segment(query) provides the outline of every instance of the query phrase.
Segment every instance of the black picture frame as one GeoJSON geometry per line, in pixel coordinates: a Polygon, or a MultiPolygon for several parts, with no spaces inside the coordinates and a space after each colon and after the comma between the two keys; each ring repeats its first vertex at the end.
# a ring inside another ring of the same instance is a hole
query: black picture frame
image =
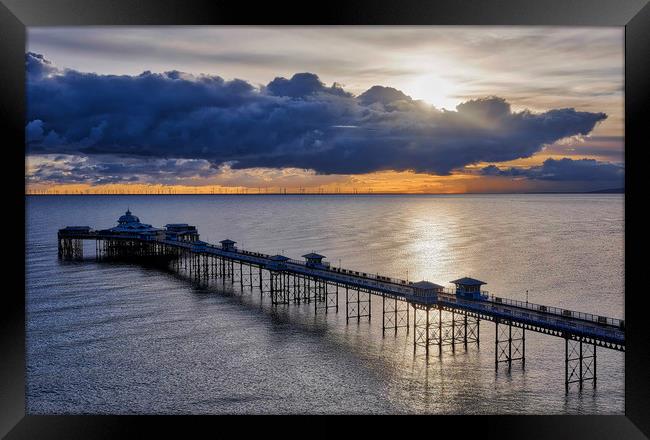
{"type": "MultiPolygon", "coordinates": [[[[451,429],[463,436],[498,436],[502,438],[643,438],[650,435],[649,399],[650,393],[649,336],[644,322],[643,291],[630,294],[635,286],[640,286],[640,269],[636,269],[634,255],[641,255],[643,241],[632,237],[633,230],[643,235],[633,211],[640,210],[642,191],[639,186],[641,158],[650,92],[650,5],[647,0],[449,0],[433,2],[411,0],[331,1],[319,5],[267,2],[254,5],[232,1],[144,0],[132,1],[88,0],[0,0],[0,87],[4,153],[7,158],[3,175],[5,215],[10,223],[3,239],[5,249],[4,274],[8,282],[3,289],[1,331],[0,433],[8,438],[90,438],[121,437],[151,432],[154,428],[173,435],[189,428],[206,428],[215,435],[215,419],[207,417],[25,416],[25,261],[23,257],[25,248],[25,188],[20,163],[24,163],[26,26],[65,25],[165,25],[290,24],[313,25],[344,24],[371,25],[549,25],[576,26],[625,26],[625,261],[625,317],[627,329],[625,363],[625,416],[499,416],[458,418],[453,416],[439,416],[413,424],[394,421],[353,423],[352,430],[395,425],[405,436],[410,426],[422,425],[426,430],[435,426],[435,432],[451,429]]],[[[321,433],[338,426],[317,422],[321,433]]],[[[266,425],[270,429],[283,426],[275,423],[266,425]]],[[[229,419],[241,428],[241,421],[229,419]]],[[[224,430],[220,419],[218,431],[224,430]]]]}

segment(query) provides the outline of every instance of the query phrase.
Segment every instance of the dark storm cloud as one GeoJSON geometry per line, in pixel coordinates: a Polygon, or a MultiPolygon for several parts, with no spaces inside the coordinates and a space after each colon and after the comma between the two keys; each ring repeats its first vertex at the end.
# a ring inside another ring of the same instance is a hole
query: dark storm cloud
{"type": "Polygon", "coordinates": [[[608,117],[603,113],[580,112],[573,109],[555,109],[543,113],[513,112],[506,100],[496,97],[473,100],[458,105],[456,111],[438,110],[395,89],[376,86],[356,97],[346,92],[338,85],[326,86],[312,73],[295,74],[291,79],[277,78],[264,87],[256,88],[242,80],[227,81],[217,76],[194,76],[175,71],[158,74],[145,72],[137,76],[102,75],[58,69],[40,55],[29,53],[26,58],[28,77],[28,123],[26,127],[28,150],[31,154],[122,155],[156,158],[203,159],[213,164],[232,163],[232,169],[258,167],[311,169],[324,174],[354,174],[385,170],[409,170],[443,175],[472,163],[505,161],[530,156],[546,145],[566,137],[589,134],[596,124],[608,117]]]}
{"type": "Polygon", "coordinates": [[[521,177],[529,179],[553,181],[610,181],[623,185],[624,181],[624,165],[597,161],[593,159],[584,159],[574,160],[567,158],[563,158],[559,160],[549,158],[544,161],[542,165],[525,168],[502,168],[492,165],[482,168],[481,172],[483,175],[496,176],[521,177]]]}

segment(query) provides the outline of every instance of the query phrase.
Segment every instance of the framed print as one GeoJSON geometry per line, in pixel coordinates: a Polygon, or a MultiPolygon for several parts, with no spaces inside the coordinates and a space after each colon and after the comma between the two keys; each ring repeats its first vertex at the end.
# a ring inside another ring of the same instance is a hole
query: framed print
{"type": "Polygon", "coordinates": [[[8,129],[7,168],[18,173],[21,159],[25,175],[7,177],[7,248],[24,251],[24,260],[7,251],[8,303],[5,312],[2,432],[9,437],[112,437],[147,431],[150,426],[183,428],[172,415],[424,415],[451,427],[458,424],[457,416],[488,415],[480,419],[469,417],[463,434],[537,438],[643,438],[648,435],[648,355],[639,272],[632,254],[642,246],[632,233],[641,194],[637,181],[647,100],[650,7],[646,1],[544,2],[332,3],[317,17],[306,11],[268,3],[257,9],[231,3],[27,1],[2,0],[2,115],[8,129]]]}

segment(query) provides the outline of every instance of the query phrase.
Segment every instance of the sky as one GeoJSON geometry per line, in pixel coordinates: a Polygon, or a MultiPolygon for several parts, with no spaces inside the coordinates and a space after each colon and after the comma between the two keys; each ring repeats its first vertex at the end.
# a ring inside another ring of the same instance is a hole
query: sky
{"type": "Polygon", "coordinates": [[[424,193],[590,191],[624,187],[624,27],[526,27],[408,26],[246,27],[224,26],[167,27],[110,27],[29,27],[27,50],[26,192],[35,193],[122,193],[395,192],[424,193]]]}

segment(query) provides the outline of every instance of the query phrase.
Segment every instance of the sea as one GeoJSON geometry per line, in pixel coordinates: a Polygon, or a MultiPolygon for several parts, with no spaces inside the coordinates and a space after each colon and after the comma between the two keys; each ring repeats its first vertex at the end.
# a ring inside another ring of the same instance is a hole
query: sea
{"type": "Polygon", "coordinates": [[[496,296],[624,319],[624,195],[616,194],[450,195],[122,195],[26,196],[26,410],[31,414],[624,414],[624,353],[603,348],[597,348],[597,387],[587,381],[581,391],[575,384],[565,393],[565,343],[562,338],[526,331],[526,362],[495,366],[495,324],[481,320],[479,344],[432,350],[427,357],[413,346],[413,329],[382,333],[382,298],[372,298],[372,317],[346,322],[344,299],[338,313],[314,313],[313,304],[274,305],[257,290],[224,283],[205,287],[173,272],[134,264],[94,260],[94,245],[87,245],[83,261],[60,261],[57,256],[57,230],[69,225],[88,226],[99,229],[112,227],[127,208],[147,224],[188,223],[197,226],[201,240],[214,243],[227,238],[237,241],[238,248],[296,258],[313,251],[323,255],[334,266],[413,281],[427,280],[446,286],[464,275],[486,281],[485,289],[496,296]]]}

